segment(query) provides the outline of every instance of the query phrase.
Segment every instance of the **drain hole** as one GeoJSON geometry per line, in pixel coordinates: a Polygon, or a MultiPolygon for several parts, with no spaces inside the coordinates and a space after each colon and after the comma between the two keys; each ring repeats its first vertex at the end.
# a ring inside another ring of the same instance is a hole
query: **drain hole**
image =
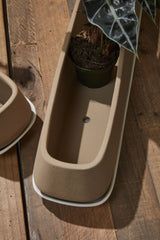
{"type": "Polygon", "coordinates": [[[83,123],[87,123],[90,122],[90,118],[86,116],[86,117],[83,118],[83,123]]]}

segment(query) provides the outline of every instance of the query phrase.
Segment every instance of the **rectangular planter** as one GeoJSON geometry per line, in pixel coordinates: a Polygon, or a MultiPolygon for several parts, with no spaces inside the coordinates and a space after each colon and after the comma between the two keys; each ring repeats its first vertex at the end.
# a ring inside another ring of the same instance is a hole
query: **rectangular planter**
{"type": "Polygon", "coordinates": [[[81,11],[82,6],[81,1],[77,0],[75,6],[66,36],[60,57],[54,80],[44,123],[38,148],[33,174],[33,184],[35,189],[40,196],[49,200],[68,205],[79,206],[95,206],[101,204],[108,199],[112,191],[114,185],[118,164],[127,109],[134,68],[135,62],[135,56],[126,50],[121,49],[118,63],[114,70],[113,79],[104,87],[97,89],[91,89],[81,85],[77,79],[76,71],[68,55],[68,48],[71,36],[79,32],[83,27],[83,25],[86,21],[81,11]]]}

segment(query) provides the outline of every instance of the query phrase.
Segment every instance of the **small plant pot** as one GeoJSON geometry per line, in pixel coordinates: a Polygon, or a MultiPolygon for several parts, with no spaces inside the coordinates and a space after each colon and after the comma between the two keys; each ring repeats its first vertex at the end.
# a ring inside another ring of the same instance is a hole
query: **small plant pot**
{"type": "MultiPolygon", "coordinates": [[[[119,45],[111,41],[106,44],[101,48],[100,47],[100,38],[99,40],[99,44],[93,44],[90,40],[86,40],[86,36],[85,34],[80,37],[81,33],[86,32],[84,33],[89,34],[89,29],[85,30],[85,26],[83,31],[82,31],[77,35],[74,37],[72,37],[69,49],[69,56],[75,68],[77,73],[77,77],[81,84],[88,87],[89,88],[99,88],[105,86],[112,78],[112,73],[115,65],[118,59],[120,50],[119,45]]],[[[94,31],[98,29],[93,27],[94,31]]],[[[106,37],[103,37],[104,39],[108,41],[106,37]]]]}
{"type": "Polygon", "coordinates": [[[18,142],[31,127],[33,124],[36,118],[35,109],[32,103],[27,99],[26,99],[17,87],[15,83],[8,77],[4,74],[0,72],[0,154],[4,153],[5,152],[18,142]]]}
{"type": "Polygon", "coordinates": [[[80,83],[89,88],[99,88],[104,86],[110,81],[112,77],[112,74],[114,66],[115,65],[109,66],[106,68],[105,69],[93,70],[86,69],[79,66],[72,61],[76,69],[78,79],[80,82],[80,83]]]}

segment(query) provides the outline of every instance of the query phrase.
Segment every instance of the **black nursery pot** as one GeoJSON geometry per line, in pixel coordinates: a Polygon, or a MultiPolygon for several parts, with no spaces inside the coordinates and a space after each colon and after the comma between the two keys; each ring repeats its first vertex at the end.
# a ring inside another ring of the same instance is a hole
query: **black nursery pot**
{"type": "Polygon", "coordinates": [[[80,82],[82,84],[88,87],[89,88],[99,88],[104,86],[111,80],[113,69],[115,64],[107,66],[107,68],[103,69],[96,70],[92,70],[84,68],[81,67],[74,63],[76,70],[78,79],[80,82]]]}
{"type": "Polygon", "coordinates": [[[88,69],[80,66],[76,63],[75,62],[72,57],[71,52],[69,52],[69,55],[72,62],[75,67],[77,73],[77,77],[80,83],[85,86],[89,88],[99,88],[105,86],[112,78],[112,73],[115,65],[119,56],[120,49],[118,45],[115,45],[115,50],[114,48],[115,54],[114,58],[110,62],[106,68],[102,69],[88,69]]]}

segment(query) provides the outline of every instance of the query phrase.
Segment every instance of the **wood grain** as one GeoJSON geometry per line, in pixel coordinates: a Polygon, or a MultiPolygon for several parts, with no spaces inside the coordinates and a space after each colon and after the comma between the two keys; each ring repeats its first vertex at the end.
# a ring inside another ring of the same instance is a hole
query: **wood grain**
{"type": "Polygon", "coordinates": [[[12,239],[15,240],[19,240],[26,239],[23,210],[20,184],[19,173],[16,148],[14,147],[9,151],[1,156],[0,157],[0,187],[1,185],[0,192],[0,239],[4,240],[8,240],[12,239]]]}
{"type": "MultiPolygon", "coordinates": [[[[152,174],[149,167],[148,160],[148,152],[145,150],[148,149],[148,140],[143,132],[138,128],[137,123],[134,115],[132,102],[130,102],[128,112],[124,136],[120,160],[118,174],[116,183],[115,188],[112,195],[110,199],[110,205],[115,227],[117,230],[116,234],[119,240],[145,239],[150,240],[154,239],[158,240],[160,235],[160,212],[159,203],[157,197],[157,192],[154,185],[152,178],[152,174]]],[[[156,177],[155,181],[159,180],[156,177]]]]}
{"type": "Polygon", "coordinates": [[[136,118],[139,128],[143,134],[144,151],[146,152],[146,157],[154,184],[155,189],[159,200],[160,201],[159,189],[158,184],[160,169],[160,164],[158,160],[160,157],[160,127],[160,90],[159,92],[160,84],[160,55],[158,54],[160,47],[160,43],[159,39],[160,33],[160,11],[157,11],[157,25],[153,24],[145,13],[144,14],[141,31],[139,47],[140,62],[136,64],[136,69],[135,80],[133,84],[133,89],[131,97],[131,100],[133,104],[136,118]],[[140,81],[136,81],[136,77],[140,79],[140,81]]]}
{"type": "Polygon", "coordinates": [[[131,98],[134,98],[133,103],[134,110],[138,125],[140,129],[146,129],[160,126],[160,110],[159,106],[160,96],[159,92],[160,84],[159,78],[160,74],[160,56],[157,56],[158,51],[159,47],[159,33],[160,21],[159,19],[160,13],[158,10],[157,22],[157,26],[152,22],[148,16],[144,12],[143,16],[139,42],[139,56],[140,60],[137,63],[135,74],[135,79],[140,79],[134,82],[134,87],[132,91],[133,93],[131,98]]]}
{"type": "MultiPolygon", "coordinates": [[[[8,240],[12,239],[19,240],[26,239],[26,235],[24,221],[23,208],[20,183],[19,170],[17,156],[16,147],[13,147],[10,151],[0,156],[0,239],[4,240],[8,240]]],[[[2,1],[0,1],[0,57],[0,71],[8,75],[9,74],[8,65],[7,49],[6,42],[5,32],[4,17],[3,10],[2,1]]]]}
{"type": "Polygon", "coordinates": [[[37,55],[39,60],[40,66],[40,70],[42,78],[44,96],[45,100],[44,103],[45,111],[47,105],[54,76],[58,60],[65,36],[65,32],[68,26],[69,20],[69,15],[66,2],[65,0],[57,1],[49,1],[35,0],[33,3],[34,15],[35,19],[34,20],[36,24],[37,51],[37,55]]]}
{"type": "MultiPolygon", "coordinates": [[[[140,42],[140,62],[136,63],[135,73],[127,117],[123,142],[118,173],[116,184],[110,200],[101,206],[94,208],[80,208],[68,207],[55,204],[43,200],[33,191],[31,177],[38,142],[46,107],[58,58],[69,19],[66,2],[65,0],[44,1],[40,0],[31,1],[7,0],[7,4],[13,72],[14,79],[21,87],[22,91],[31,99],[37,108],[38,116],[36,123],[32,129],[21,142],[21,166],[24,179],[25,193],[27,207],[30,239],[44,239],[75,240],[79,239],[94,240],[107,239],[112,240],[135,240],[140,239],[159,240],[160,232],[160,216],[159,199],[160,195],[159,188],[159,173],[160,169],[159,162],[159,117],[159,58],[157,58],[158,45],[160,33],[151,23],[145,15],[142,22],[140,42]],[[12,22],[13,16],[16,16],[16,20],[12,22]]],[[[74,1],[68,0],[70,10],[72,9],[74,1]]]]}
{"type": "Polygon", "coordinates": [[[160,65],[159,58],[157,59],[156,54],[158,47],[158,40],[159,30],[150,20],[146,14],[144,14],[142,20],[139,45],[139,54],[140,60],[136,62],[135,72],[133,82],[125,129],[118,173],[116,184],[110,200],[112,214],[114,221],[115,228],[118,229],[116,233],[119,240],[145,239],[150,240],[154,239],[158,240],[160,236],[160,210],[159,199],[160,195],[159,188],[160,162],[157,160],[160,159],[160,127],[160,119],[158,115],[160,110],[159,102],[160,102],[159,80],[160,74],[159,69],[160,65]]]}
{"type": "Polygon", "coordinates": [[[35,22],[33,8],[33,1],[28,0],[28,1],[22,0],[24,1],[18,0],[6,0],[8,20],[10,43],[12,67],[12,77],[15,81],[18,86],[21,90],[33,103],[36,102],[37,115],[43,118],[44,116],[44,97],[43,88],[42,77],[39,70],[39,61],[37,53],[37,46],[35,26],[35,22]]]}

